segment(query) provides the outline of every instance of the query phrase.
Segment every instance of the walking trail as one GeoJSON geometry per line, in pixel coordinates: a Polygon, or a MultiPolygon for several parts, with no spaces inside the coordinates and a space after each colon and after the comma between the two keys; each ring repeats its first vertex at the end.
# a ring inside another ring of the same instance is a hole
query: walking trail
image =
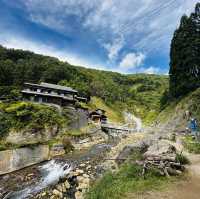
{"type": "MultiPolygon", "coordinates": [[[[185,153],[188,158],[190,161],[190,165],[187,166],[188,174],[184,179],[177,182],[173,183],[163,190],[161,191],[151,191],[143,193],[142,193],[136,196],[131,195],[128,195],[127,199],[200,199],[200,155],[185,153]]],[[[181,146],[180,145],[178,144],[180,148],[181,146]]]]}

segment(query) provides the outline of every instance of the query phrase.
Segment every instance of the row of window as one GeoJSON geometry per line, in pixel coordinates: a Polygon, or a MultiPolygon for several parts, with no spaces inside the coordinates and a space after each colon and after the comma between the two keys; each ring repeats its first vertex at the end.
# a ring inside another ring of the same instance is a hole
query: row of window
{"type": "Polygon", "coordinates": [[[50,90],[35,88],[29,89],[31,88],[26,88],[27,91],[32,91],[40,93],[43,93],[55,95],[59,95],[65,97],[63,96],[68,97],[72,97],[73,99],[73,95],[71,94],[60,92],[59,91],[57,92],[50,90]]]}

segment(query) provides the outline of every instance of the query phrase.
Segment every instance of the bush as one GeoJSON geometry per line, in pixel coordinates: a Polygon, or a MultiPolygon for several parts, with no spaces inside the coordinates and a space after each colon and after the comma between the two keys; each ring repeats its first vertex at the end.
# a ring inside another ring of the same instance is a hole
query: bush
{"type": "Polygon", "coordinates": [[[189,159],[181,153],[180,154],[176,154],[176,162],[178,162],[182,165],[185,165],[190,163],[189,159]]]}
{"type": "Polygon", "coordinates": [[[191,153],[200,154],[200,142],[195,140],[194,139],[192,136],[186,136],[183,140],[184,147],[191,153]]]}
{"type": "Polygon", "coordinates": [[[71,141],[68,137],[64,137],[62,141],[64,148],[65,152],[67,153],[73,150],[74,150],[74,146],[72,145],[71,141]]]}
{"type": "Polygon", "coordinates": [[[35,131],[44,129],[44,128],[48,127],[52,127],[57,125],[60,128],[64,127],[65,124],[67,127],[68,120],[67,116],[59,114],[59,112],[54,107],[50,107],[45,105],[34,104],[29,102],[13,102],[11,103],[0,103],[0,131],[2,135],[7,133],[11,128],[16,130],[20,130],[25,128],[28,130],[30,129],[35,131]]]}

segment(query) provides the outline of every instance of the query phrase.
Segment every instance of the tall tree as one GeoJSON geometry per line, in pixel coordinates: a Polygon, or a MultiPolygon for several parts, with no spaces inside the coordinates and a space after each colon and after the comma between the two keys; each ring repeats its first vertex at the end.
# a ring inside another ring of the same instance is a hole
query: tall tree
{"type": "Polygon", "coordinates": [[[195,12],[188,17],[185,14],[181,19],[180,26],[175,32],[171,43],[170,62],[170,72],[169,70],[170,78],[170,92],[173,97],[178,97],[186,94],[191,91],[196,89],[196,88],[200,87],[200,3],[196,4],[195,12]]]}

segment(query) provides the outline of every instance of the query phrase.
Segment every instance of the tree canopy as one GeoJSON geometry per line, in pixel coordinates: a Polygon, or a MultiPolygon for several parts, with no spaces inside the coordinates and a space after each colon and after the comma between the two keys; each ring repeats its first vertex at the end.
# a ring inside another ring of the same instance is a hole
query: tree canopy
{"type": "Polygon", "coordinates": [[[170,78],[170,92],[173,97],[178,97],[186,94],[191,91],[195,90],[196,88],[200,87],[200,3],[196,4],[195,12],[188,17],[185,14],[181,19],[179,28],[175,32],[171,43],[170,62],[170,72],[169,70],[170,78]]]}

